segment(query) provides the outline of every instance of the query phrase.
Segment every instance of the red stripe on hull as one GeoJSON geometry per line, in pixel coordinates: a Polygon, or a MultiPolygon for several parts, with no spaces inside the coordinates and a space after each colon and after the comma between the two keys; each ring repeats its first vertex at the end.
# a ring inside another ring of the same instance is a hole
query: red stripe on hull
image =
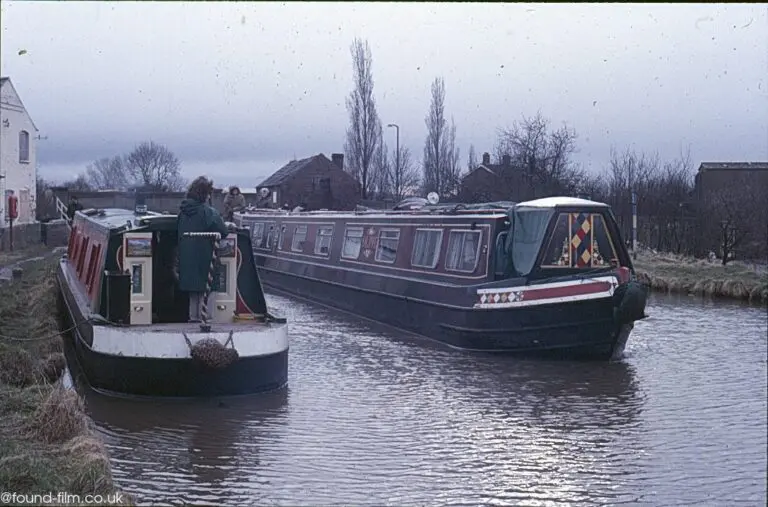
{"type": "Polygon", "coordinates": [[[604,292],[610,290],[612,284],[608,282],[590,282],[592,283],[576,284],[567,286],[551,288],[537,289],[532,290],[528,289],[524,291],[522,300],[526,301],[547,299],[580,295],[604,292]]]}

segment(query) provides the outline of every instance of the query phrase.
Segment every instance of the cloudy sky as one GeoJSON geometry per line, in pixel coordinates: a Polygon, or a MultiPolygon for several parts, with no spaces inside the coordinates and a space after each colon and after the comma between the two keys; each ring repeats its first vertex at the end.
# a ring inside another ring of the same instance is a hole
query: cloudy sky
{"type": "MultiPolygon", "coordinates": [[[[472,143],[478,153],[492,151],[498,128],[539,111],[556,125],[566,122],[579,133],[577,161],[595,172],[605,167],[612,147],[632,147],[671,159],[689,148],[693,161],[768,161],[768,7],[757,5],[699,5],[431,4],[300,3],[2,2],[1,74],[10,77],[45,140],[37,146],[41,175],[55,180],[80,171],[93,159],[127,152],[140,141],[151,139],[165,144],[180,157],[186,177],[205,172],[219,183],[252,186],[292,158],[342,151],[348,119],[344,101],[352,86],[350,44],[355,36],[367,39],[372,49],[376,99],[382,122],[401,125],[401,143],[422,158],[430,84],[437,75],[446,79],[446,114],[454,117],[463,161],[472,143]]],[[[386,129],[388,145],[395,145],[394,129],[386,129]]]]}

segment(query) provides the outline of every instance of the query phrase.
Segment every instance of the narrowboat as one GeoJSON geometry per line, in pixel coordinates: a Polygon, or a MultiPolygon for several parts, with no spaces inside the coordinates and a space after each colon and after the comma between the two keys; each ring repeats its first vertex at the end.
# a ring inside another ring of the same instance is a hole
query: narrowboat
{"type": "Polygon", "coordinates": [[[390,210],[359,209],[353,212],[259,210],[250,208],[234,216],[239,226],[250,230],[255,259],[266,288],[291,294],[389,325],[463,350],[555,357],[605,360],[621,356],[635,321],[644,318],[647,292],[635,279],[634,268],[609,205],[573,197],[550,197],[520,203],[440,204],[434,192],[427,198],[411,199],[390,210]]]}
{"type": "Polygon", "coordinates": [[[148,212],[137,207],[134,211],[122,209],[90,209],[77,211],[72,222],[67,252],[59,261],[57,272],[59,307],[69,333],[65,333],[86,380],[94,390],[125,395],[187,397],[248,394],[278,389],[287,383],[289,342],[286,319],[278,317],[269,311],[252,252],[249,232],[230,224],[228,236],[195,239],[216,241],[209,280],[218,277],[218,291],[210,294],[202,322],[189,322],[189,296],[179,289],[176,276],[177,216],[148,212]]]}

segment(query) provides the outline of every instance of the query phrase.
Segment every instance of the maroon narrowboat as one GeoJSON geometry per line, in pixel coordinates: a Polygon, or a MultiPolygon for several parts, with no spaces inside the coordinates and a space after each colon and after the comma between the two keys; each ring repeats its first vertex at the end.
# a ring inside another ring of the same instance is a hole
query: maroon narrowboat
{"type": "Polygon", "coordinates": [[[235,216],[239,226],[250,230],[255,261],[265,285],[276,291],[291,294],[399,328],[465,350],[608,360],[620,356],[636,320],[644,318],[647,293],[635,279],[633,265],[609,205],[571,197],[552,197],[521,203],[451,204],[436,205],[435,199],[385,210],[295,212],[251,209],[235,216]]]}

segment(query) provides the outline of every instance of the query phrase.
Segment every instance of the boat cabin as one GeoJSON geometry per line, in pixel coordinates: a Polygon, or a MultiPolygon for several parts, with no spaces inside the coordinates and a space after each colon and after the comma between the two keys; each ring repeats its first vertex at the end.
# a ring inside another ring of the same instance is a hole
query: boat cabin
{"type": "MultiPolygon", "coordinates": [[[[187,294],[178,289],[176,274],[176,255],[178,244],[176,215],[159,214],[148,212],[141,213],[123,209],[88,209],[77,212],[72,224],[67,253],[71,271],[67,275],[92,313],[100,316],[110,323],[125,325],[145,325],[189,322],[189,300],[187,294]]],[[[219,287],[210,310],[210,323],[231,323],[234,318],[250,318],[267,315],[266,304],[253,260],[249,234],[245,231],[235,231],[220,240],[218,271],[219,287]]]]}
{"type": "Polygon", "coordinates": [[[410,206],[400,210],[364,210],[356,212],[291,212],[275,210],[248,211],[236,216],[236,221],[250,232],[257,264],[271,267],[276,259],[316,266],[332,266],[343,270],[375,272],[385,276],[438,281],[462,285],[473,285],[521,277],[532,280],[582,274],[597,270],[615,269],[622,266],[632,269],[632,265],[610,208],[604,204],[576,198],[558,197],[515,204],[506,202],[471,205],[461,204],[410,206]]]}

